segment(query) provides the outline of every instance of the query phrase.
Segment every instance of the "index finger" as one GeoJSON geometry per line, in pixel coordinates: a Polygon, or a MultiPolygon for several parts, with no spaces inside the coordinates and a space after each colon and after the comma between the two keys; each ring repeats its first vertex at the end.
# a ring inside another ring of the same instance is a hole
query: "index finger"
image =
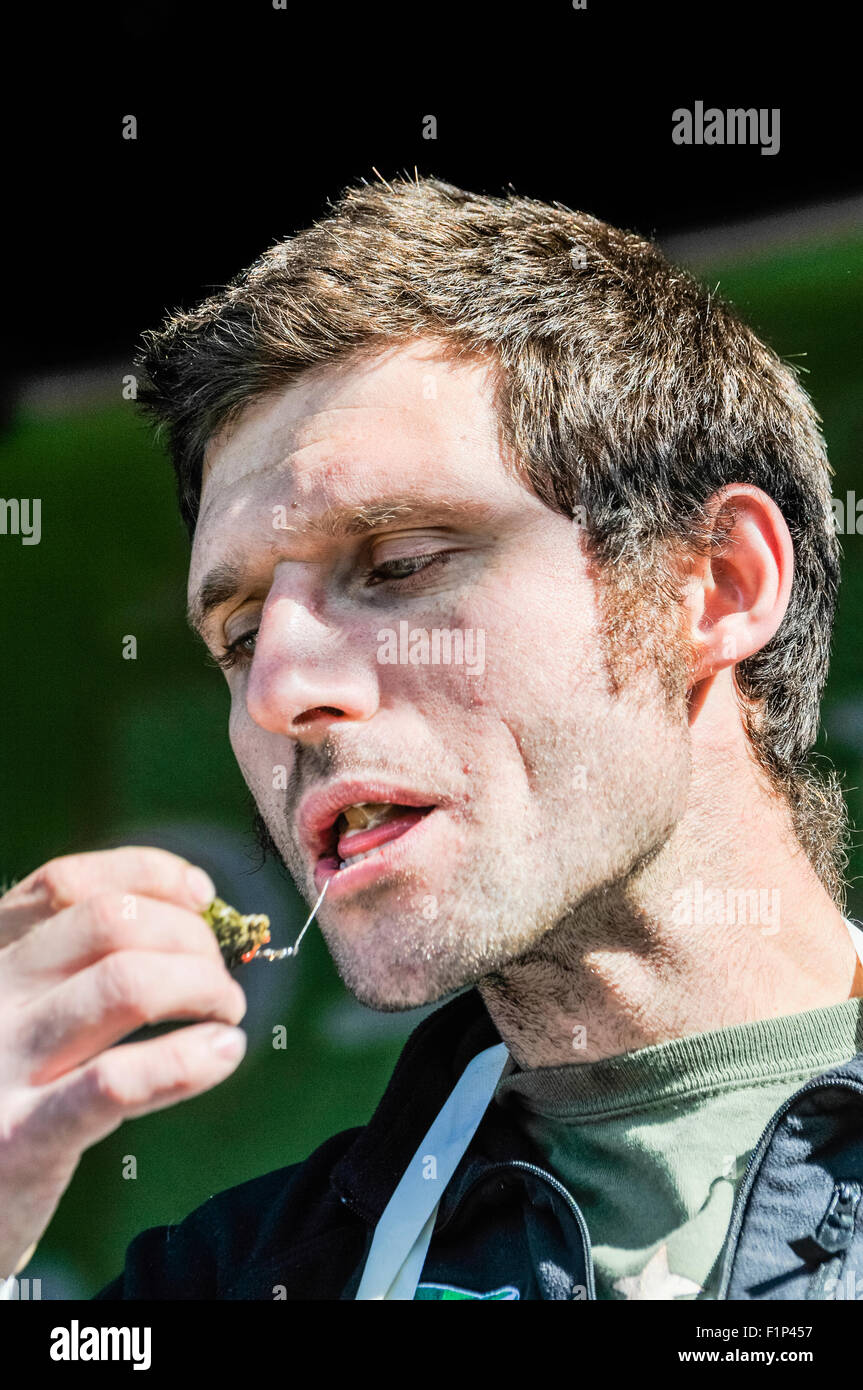
{"type": "Polygon", "coordinates": [[[11,889],[0,901],[0,946],[17,939],[38,922],[97,894],[114,891],[159,899],[198,912],[209,906],[215,896],[215,888],[208,874],[181,857],[165,850],[143,846],[126,846],[116,849],[87,852],[54,858],[35,870],[11,889]]]}

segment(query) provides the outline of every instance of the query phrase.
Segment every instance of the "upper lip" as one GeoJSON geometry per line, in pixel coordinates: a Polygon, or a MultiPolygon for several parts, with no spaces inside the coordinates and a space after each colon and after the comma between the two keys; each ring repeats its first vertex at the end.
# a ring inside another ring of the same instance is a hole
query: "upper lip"
{"type": "Polygon", "coordinates": [[[347,807],[363,803],[388,803],[417,807],[440,806],[441,798],[403,786],[374,781],[350,781],[335,782],[307,794],[301,801],[297,811],[298,834],[302,847],[316,859],[331,846],[333,826],[340,813],[347,807]]]}

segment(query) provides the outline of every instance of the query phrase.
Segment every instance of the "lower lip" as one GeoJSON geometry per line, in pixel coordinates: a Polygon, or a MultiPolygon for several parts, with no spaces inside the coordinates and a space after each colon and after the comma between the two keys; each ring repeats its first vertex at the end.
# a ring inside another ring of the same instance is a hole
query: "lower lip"
{"type": "Polygon", "coordinates": [[[419,845],[429,821],[434,819],[437,808],[426,815],[398,837],[389,841],[367,858],[343,869],[337,869],[333,856],[319,860],[315,870],[314,879],[318,892],[328,883],[327,901],[367,886],[401,866],[419,845]]]}

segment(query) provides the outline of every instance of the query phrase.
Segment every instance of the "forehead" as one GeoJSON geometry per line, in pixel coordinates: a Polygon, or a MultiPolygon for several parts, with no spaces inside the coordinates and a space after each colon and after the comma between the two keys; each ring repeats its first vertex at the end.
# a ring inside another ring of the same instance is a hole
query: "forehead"
{"type": "Polygon", "coordinates": [[[204,530],[211,512],[244,486],[273,481],[282,493],[287,486],[296,502],[326,482],[354,482],[361,484],[360,473],[371,464],[399,464],[407,473],[413,445],[420,459],[437,456],[441,464],[457,447],[463,467],[465,449],[497,447],[499,430],[493,402],[494,380],[490,364],[471,359],[444,358],[437,344],[423,340],[383,352],[371,359],[341,362],[301,374],[299,379],[248,408],[234,425],[212,439],[204,461],[198,531],[204,530]]]}

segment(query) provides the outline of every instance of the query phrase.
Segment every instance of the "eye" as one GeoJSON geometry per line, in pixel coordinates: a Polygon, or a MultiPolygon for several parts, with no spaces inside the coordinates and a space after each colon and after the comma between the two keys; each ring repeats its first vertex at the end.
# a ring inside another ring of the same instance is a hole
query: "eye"
{"type": "Polygon", "coordinates": [[[383,562],[367,572],[367,583],[371,586],[389,581],[399,583],[409,580],[413,574],[417,574],[434,566],[448,563],[453,552],[440,551],[427,554],[403,557],[383,562]]]}
{"type": "MultiPolygon", "coordinates": [[[[413,576],[433,567],[448,564],[454,551],[438,551],[421,555],[401,557],[382,563],[367,570],[365,576],[366,583],[370,587],[389,582],[405,587],[413,576]]],[[[239,636],[213,658],[222,671],[250,664],[254,654],[254,645],[258,631],[256,627],[239,636]]]]}
{"type": "Polygon", "coordinates": [[[254,651],[254,647],[249,648],[245,644],[254,642],[256,638],[258,629],[254,628],[241,635],[224,648],[222,653],[215,657],[216,664],[223,670],[228,670],[238,665],[244,665],[251,661],[254,651]]]}

